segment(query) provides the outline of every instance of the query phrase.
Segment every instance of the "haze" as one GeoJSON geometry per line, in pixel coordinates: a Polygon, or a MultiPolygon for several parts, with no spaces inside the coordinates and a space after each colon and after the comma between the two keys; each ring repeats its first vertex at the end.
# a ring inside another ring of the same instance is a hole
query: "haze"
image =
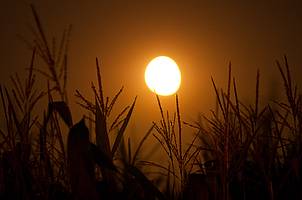
{"type": "MultiPolygon", "coordinates": [[[[73,24],[69,54],[69,96],[73,96],[76,88],[89,96],[93,96],[90,88],[91,81],[95,81],[95,57],[100,58],[105,93],[110,96],[117,92],[121,86],[125,87],[120,104],[124,105],[129,104],[134,97],[138,94],[138,103],[135,110],[131,129],[135,132],[145,132],[153,120],[157,119],[159,115],[154,94],[148,90],[144,82],[144,71],[147,64],[152,58],[161,55],[169,56],[177,62],[182,72],[182,84],[179,93],[181,110],[185,121],[195,121],[199,113],[207,113],[214,105],[214,92],[210,80],[211,74],[217,82],[218,86],[223,87],[226,79],[228,62],[232,61],[233,72],[237,79],[237,83],[241,99],[248,102],[254,93],[256,70],[260,68],[262,91],[260,91],[264,101],[268,101],[271,95],[277,96],[280,88],[278,71],[274,63],[276,59],[281,60],[284,54],[288,55],[289,63],[297,81],[301,72],[302,56],[302,6],[301,1],[275,1],[271,3],[265,3],[261,1],[234,1],[230,2],[214,1],[77,1],[53,1],[7,1],[1,2],[0,13],[1,30],[0,34],[1,84],[8,84],[9,76],[15,72],[22,73],[29,63],[31,53],[22,42],[16,37],[17,33],[27,38],[31,38],[27,25],[33,23],[28,3],[33,2],[37,9],[49,38],[54,35],[59,39],[64,28],[69,24],[73,24]]],[[[72,99],[71,104],[77,121],[85,111],[80,110],[72,99]]],[[[173,110],[174,97],[164,97],[164,105],[173,110]]]]}

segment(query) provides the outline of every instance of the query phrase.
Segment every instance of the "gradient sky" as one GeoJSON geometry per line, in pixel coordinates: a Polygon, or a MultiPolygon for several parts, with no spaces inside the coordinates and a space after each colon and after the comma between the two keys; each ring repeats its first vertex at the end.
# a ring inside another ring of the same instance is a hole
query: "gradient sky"
{"type": "MultiPolygon", "coordinates": [[[[271,91],[279,91],[280,81],[278,71],[275,63],[275,59],[281,59],[285,53],[288,57],[295,79],[298,80],[302,71],[302,1],[217,1],[213,0],[205,1],[192,1],[188,0],[178,1],[160,1],[156,0],[144,1],[72,1],[64,0],[33,1],[22,0],[9,1],[1,1],[0,12],[1,31],[0,36],[1,84],[7,84],[9,75],[15,72],[23,73],[29,63],[31,53],[26,47],[15,35],[19,34],[31,39],[27,25],[34,23],[28,4],[33,2],[36,7],[48,36],[60,36],[64,28],[69,24],[73,25],[69,55],[69,96],[73,95],[76,88],[91,96],[90,87],[91,81],[95,81],[95,56],[99,57],[102,64],[101,68],[104,79],[105,93],[111,96],[123,85],[125,90],[121,100],[121,105],[126,105],[138,94],[138,102],[135,113],[132,129],[138,132],[146,130],[159,113],[157,109],[155,96],[149,91],[144,82],[144,71],[147,64],[154,56],[165,55],[171,57],[178,63],[182,73],[182,84],[179,91],[181,108],[184,120],[189,121],[195,120],[199,112],[206,113],[214,106],[214,92],[209,78],[213,76],[219,87],[225,88],[228,62],[232,60],[233,72],[236,77],[240,96],[244,101],[251,102],[251,95],[254,94],[256,71],[259,67],[261,75],[261,94],[264,104],[268,99],[271,91]]],[[[174,97],[164,97],[163,102],[169,109],[173,108],[174,97]]],[[[85,112],[77,112],[78,108],[73,101],[72,110],[78,116],[85,112]]]]}

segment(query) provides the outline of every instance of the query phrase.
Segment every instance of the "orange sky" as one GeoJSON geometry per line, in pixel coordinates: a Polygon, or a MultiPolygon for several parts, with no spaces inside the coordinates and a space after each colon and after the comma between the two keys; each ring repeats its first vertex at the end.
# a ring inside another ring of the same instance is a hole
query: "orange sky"
{"type": "MultiPolygon", "coordinates": [[[[100,57],[106,93],[111,96],[124,84],[125,90],[120,105],[126,105],[138,94],[138,100],[132,127],[137,132],[147,129],[151,123],[159,114],[154,96],[144,84],[144,71],[147,64],[154,56],[164,55],[171,57],[178,63],[182,73],[182,85],[179,91],[181,108],[185,121],[194,121],[200,111],[206,113],[214,106],[214,94],[210,79],[211,74],[220,87],[224,87],[228,62],[232,61],[234,74],[237,78],[238,87],[240,95],[244,101],[251,101],[250,95],[254,93],[256,71],[258,67],[261,73],[262,95],[266,101],[273,86],[278,86],[279,78],[275,64],[275,59],[282,59],[283,54],[287,54],[296,79],[300,78],[302,62],[302,1],[273,1],[273,3],[264,3],[260,1],[234,1],[230,2],[222,1],[113,1],[72,1],[64,0],[38,1],[17,0],[1,2],[0,13],[1,30],[0,35],[1,84],[8,82],[8,76],[15,72],[23,73],[29,62],[31,53],[21,41],[17,39],[16,33],[31,38],[27,26],[33,22],[30,11],[25,2],[34,2],[43,23],[48,36],[55,35],[59,37],[68,23],[73,25],[69,55],[69,96],[73,95],[76,88],[91,96],[90,82],[95,80],[95,57],[100,57]]],[[[174,97],[164,97],[162,103],[173,109],[174,97]]],[[[76,121],[83,112],[77,112],[78,108],[73,101],[72,108],[76,115],[76,121]]],[[[279,91],[278,87],[273,90],[279,91]]]]}

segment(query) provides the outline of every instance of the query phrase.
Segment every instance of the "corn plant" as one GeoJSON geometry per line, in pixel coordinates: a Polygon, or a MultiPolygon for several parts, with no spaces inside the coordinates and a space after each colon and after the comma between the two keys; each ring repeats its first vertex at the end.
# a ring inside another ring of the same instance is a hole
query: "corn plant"
{"type": "Polygon", "coordinates": [[[157,132],[153,135],[161,145],[169,160],[169,168],[153,163],[153,166],[158,166],[166,170],[167,174],[167,195],[169,199],[173,199],[182,198],[182,193],[187,183],[187,177],[191,174],[193,166],[193,162],[199,153],[199,149],[195,148],[195,142],[198,135],[195,136],[187,148],[183,148],[182,135],[182,123],[180,115],[180,110],[179,106],[178,95],[176,95],[176,113],[170,118],[168,110],[165,116],[160,100],[158,96],[156,96],[161,116],[161,119],[158,123],[154,122],[154,126],[157,132]],[[172,182],[170,188],[170,179],[172,176],[172,182]],[[179,189],[176,188],[179,187],[179,189]]]}

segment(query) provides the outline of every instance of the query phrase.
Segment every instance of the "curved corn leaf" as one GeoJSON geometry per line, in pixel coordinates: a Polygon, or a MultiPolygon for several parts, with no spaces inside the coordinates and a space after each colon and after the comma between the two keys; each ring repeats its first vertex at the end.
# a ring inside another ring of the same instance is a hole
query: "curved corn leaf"
{"type": "Polygon", "coordinates": [[[135,178],[142,186],[143,187],[146,194],[146,195],[151,196],[149,195],[154,195],[154,198],[151,197],[150,199],[156,199],[156,196],[158,200],[163,200],[167,199],[165,197],[159,190],[137,167],[130,165],[127,166],[128,171],[131,175],[135,177],[135,178]]]}
{"type": "Polygon", "coordinates": [[[98,148],[95,144],[91,143],[90,142],[89,149],[89,150],[96,164],[97,164],[101,167],[106,167],[104,168],[110,169],[114,171],[118,171],[113,163],[112,159],[98,148]]]}
{"type": "Polygon", "coordinates": [[[117,150],[120,143],[123,135],[129,122],[131,116],[136,102],[137,97],[135,97],[135,99],[133,103],[132,104],[131,108],[130,108],[126,117],[119,131],[118,130],[118,134],[115,140],[112,150],[112,155],[114,155],[116,151],[117,150]]]}
{"type": "Polygon", "coordinates": [[[50,102],[48,106],[48,111],[49,115],[53,113],[54,111],[58,112],[61,117],[66,124],[70,127],[71,127],[73,123],[72,120],[72,116],[69,108],[67,104],[63,101],[58,101],[54,102],[50,102]]]}
{"type": "Polygon", "coordinates": [[[89,131],[85,123],[84,119],[73,126],[71,128],[68,135],[68,146],[67,144],[68,152],[69,170],[70,176],[70,180],[72,192],[76,200],[77,199],[84,199],[84,197],[88,199],[99,199],[98,194],[96,190],[96,183],[94,171],[94,160],[89,150],[90,148],[89,135],[89,131]]]}
{"type": "Polygon", "coordinates": [[[152,129],[153,130],[155,125],[153,124],[149,130],[147,132],[140,142],[134,154],[132,161],[132,165],[135,165],[136,160],[137,162],[137,157],[141,149],[143,144],[151,133],[152,133],[152,129]]]}

